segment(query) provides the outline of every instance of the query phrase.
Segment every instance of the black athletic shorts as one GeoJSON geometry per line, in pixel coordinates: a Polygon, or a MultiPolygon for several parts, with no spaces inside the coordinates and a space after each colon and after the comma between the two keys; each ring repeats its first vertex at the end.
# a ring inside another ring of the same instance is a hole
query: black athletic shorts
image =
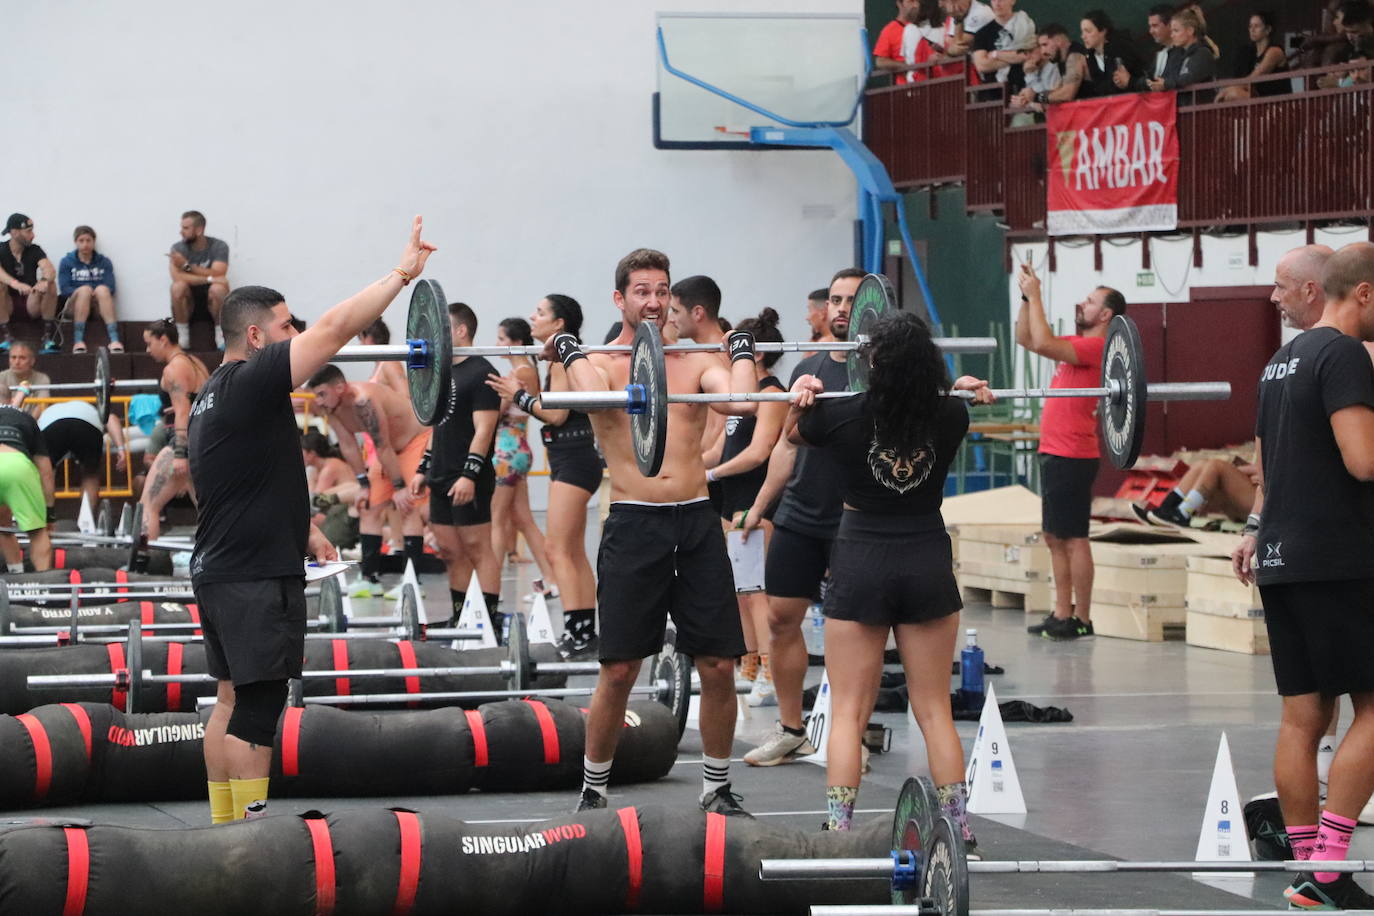
{"type": "Polygon", "coordinates": [[[822,583],[830,566],[833,540],[803,534],[775,524],[765,560],[765,591],[768,596],[783,598],[802,598],[812,602],[820,600],[822,583]]]}
{"type": "Polygon", "coordinates": [[[219,680],[230,679],[237,686],[259,682],[301,677],[307,614],[303,576],[246,581],[205,583],[194,587],[202,624],[208,674],[219,680]]]}
{"type": "Polygon", "coordinates": [[[671,617],[677,630],[677,650],[687,655],[734,658],[746,652],[732,574],[720,521],[705,499],[684,504],[652,505],[613,502],[603,527],[597,562],[600,660],[605,661],[640,659],[659,652],[663,646],[667,617],[671,617]]]}
{"type": "Polygon", "coordinates": [[[1271,656],[1278,693],[1283,696],[1317,693],[1327,696],[1374,691],[1374,604],[1374,578],[1330,581],[1284,583],[1260,586],[1271,656]]]}
{"type": "Polygon", "coordinates": [[[81,466],[84,473],[93,474],[100,470],[104,447],[103,433],[84,420],[72,416],[55,421],[42,431],[49,454],[55,466],[70,454],[81,466]]]}
{"type": "Polygon", "coordinates": [[[602,481],[603,461],[592,445],[583,446],[564,448],[552,448],[547,450],[551,482],[564,483],[584,489],[593,494],[597,492],[602,481]]]}
{"type": "Polygon", "coordinates": [[[952,546],[941,517],[937,512],[914,518],[903,515],[885,515],[845,510],[831,554],[831,583],[824,601],[824,616],[879,626],[920,623],[948,616],[962,609],[961,595],[953,570],[952,546]]]}
{"type": "Polygon", "coordinates": [[[491,523],[491,502],[495,487],[495,472],[491,463],[487,462],[481,474],[475,479],[475,497],[465,505],[453,505],[449,493],[457,478],[429,482],[430,523],[461,527],[491,523]]]}
{"type": "Polygon", "coordinates": [[[1042,528],[1045,533],[1061,538],[1084,538],[1088,536],[1091,511],[1092,489],[1099,468],[1099,459],[1083,459],[1069,458],[1039,453],[1042,511],[1042,528]]]}

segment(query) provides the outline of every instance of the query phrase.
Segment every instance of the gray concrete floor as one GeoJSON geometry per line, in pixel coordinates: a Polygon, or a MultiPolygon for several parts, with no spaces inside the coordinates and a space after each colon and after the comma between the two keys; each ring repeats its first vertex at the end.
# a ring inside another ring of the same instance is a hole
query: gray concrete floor
{"type": "MultiPolygon", "coordinates": [[[[1279,713],[1268,659],[1194,648],[1178,642],[1154,644],[1098,637],[1071,643],[1055,643],[1026,635],[1024,614],[973,603],[964,612],[964,625],[977,628],[989,663],[1006,667],[1006,674],[989,678],[999,697],[1065,707],[1075,715],[1072,724],[1006,726],[1029,813],[1023,816],[973,819],[987,858],[1113,858],[1192,860],[1220,735],[1228,736],[1242,799],[1271,789],[1270,759],[1279,713]]],[[[1196,881],[1185,875],[1082,875],[975,876],[971,887],[974,908],[1030,906],[1220,908],[1279,906],[1284,876],[1196,881]]],[[[824,818],[824,770],[806,763],[758,770],[738,763],[731,774],[748,810],[783,829],[816,830],[824,818]]],[[[293,799],[272,802],[276,811],[386,804],[447,813],[478,822],[535,820],[567,812],[576,801],[572,792],[379,799],[293,799]]],[[[860,819],[888,818],[903,779],[927,771],[921,738],[904,715],[880,714],[876,718],[893,729],[892,753],[875,756],[859,798],[860,819]]],[[[154,805],[99,805],[38,811],[0,812],[0,817],[51,814],[139,826],[199,825],[209,821],[204,803],[165,803],[154,805]]],[[[700,747],[695,730],[687,731],[673,773],[658,783],[616,788],[613,804],[694,805],[699,789],[700,747]]],[[[773,726],[774,710],[741,708],[736,748],[737,759],[773,726]]],[[[521,563],[505,568],[504,608],[521,607],[537,567],[521,563]]],[[[1364,829],[1356,833],[1351,857],[1374,858],[1374,843],[1364,829]]],[[[446,582],[428,575],[422,585],[430,601],[446,599],[446,582]]],[[[390,613],[389,604],[378,598],[355,607],[390,613]]],[[[968,749],[977,723],[958,724],[968,749]]],[[[588,537],[594,550],[596,523],[593,514],[588,537]]],[[[813,667],[807,683],[819,682],[821,670],[813,667]]]]}

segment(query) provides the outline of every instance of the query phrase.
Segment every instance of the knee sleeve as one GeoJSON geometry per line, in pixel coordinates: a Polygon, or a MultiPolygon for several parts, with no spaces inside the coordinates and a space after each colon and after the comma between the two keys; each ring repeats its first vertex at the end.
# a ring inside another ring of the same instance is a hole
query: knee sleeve
{"type": "Polygon", "coordinates": [[[274,743],[278,719],[282,713],[287,694],[287,680],[281,679],[253,683],[235,687],[235,706],[227,726],[227,733],[248,743],[270,747],[274,743]]]}

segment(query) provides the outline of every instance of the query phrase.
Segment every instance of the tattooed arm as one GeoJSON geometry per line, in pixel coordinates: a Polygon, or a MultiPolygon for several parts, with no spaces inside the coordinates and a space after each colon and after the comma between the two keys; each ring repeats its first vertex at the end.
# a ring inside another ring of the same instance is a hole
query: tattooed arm
{"type": "Polygon", "coordinates": [[[397,454],[393,443],[388,419],[382,405],[369,398],[360,396],[355,402],[354,409],[362,431],[368,434],[372,440],[380,466],[387,477],[399,489],[404,488],[405,484],[401,471],[397,454]]]}
{"type": "Polygon", "coordinates": [[[163,387],[170,397],[174,417],[172,425],[170,441],[173,452],[173,472],[179,475],[189,475],[188,445],[187,432],[191,406],[190,394],[195,381],[195,373],[189,362],[183,360],[164,369],[163,387]]]}

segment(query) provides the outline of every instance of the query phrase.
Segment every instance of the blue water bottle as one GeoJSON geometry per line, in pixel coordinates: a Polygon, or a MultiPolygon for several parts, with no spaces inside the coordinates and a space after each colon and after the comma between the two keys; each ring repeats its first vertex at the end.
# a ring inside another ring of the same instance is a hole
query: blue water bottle
{"type": "Polygon", "coordinates": [[[984,682],[984,652],[977,644],[976,637],[977,633],[976,629],[967,629],[966,634],[966,643],[961,653],[961,691],[966,709],[980,710],[984,700],[985,687],[984,682]]]}

